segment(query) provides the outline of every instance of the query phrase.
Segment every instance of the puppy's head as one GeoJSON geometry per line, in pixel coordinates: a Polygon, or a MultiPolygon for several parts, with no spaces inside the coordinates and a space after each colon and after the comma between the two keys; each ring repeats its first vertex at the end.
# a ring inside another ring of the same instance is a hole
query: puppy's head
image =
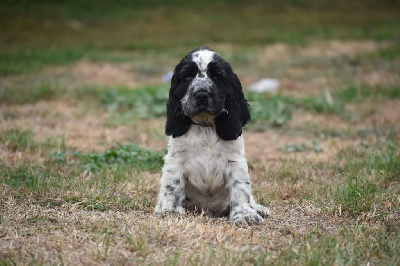
{"type": "Polygon", "coordinates": [[[186,133],[192,123],[208,126],[208,125],[215,126],[217,134],[224,140],[233,140],[241,135],[243,126],[249,121],[250,115],[247,101],[244,97],[239,79],[233,72],[231,66],[216,53],[208,47],[202,47],[194,50],[184,57],[176,67],[171,82],[171,87],[167,104],[167,113],[166,134],[175,137],[179,137],[186,133]]]}

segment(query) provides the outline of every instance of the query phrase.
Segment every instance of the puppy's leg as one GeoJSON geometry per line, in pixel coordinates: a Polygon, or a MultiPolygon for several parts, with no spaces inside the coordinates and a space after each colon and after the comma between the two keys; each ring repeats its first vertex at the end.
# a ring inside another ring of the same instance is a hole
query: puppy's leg
{"type": "Polygon", "coordinates": [[[245,223],[250,224],[259,223],[263,221],[263,218],[257,213],[259,213],[263,216],[267,216],[270,212],[267,208],[260,205],[255,202],[253,197],[251,193],[251,188],[249,176],[247,163],[244,159],[240,161],[229,161],[228,166],[226,173],[226,184],[230,199],[230,219],[233,223],[237,224],[241,224],[245,223]]]}
{"type": "Polygon", "coordinates": [[[185,198],[185,191],[183,182],[182,178],[183,174],[183,169],[179,164],[175,164],[172,160],[166,159],[166,162],[163,168],[163,174],[161,180],[161,187],[158,196],[158,202],[155,209],[155,213],[158,215],[163,215],[167,213],[173,213],[181,215],[185,214],[184,206],[185,198]]]}

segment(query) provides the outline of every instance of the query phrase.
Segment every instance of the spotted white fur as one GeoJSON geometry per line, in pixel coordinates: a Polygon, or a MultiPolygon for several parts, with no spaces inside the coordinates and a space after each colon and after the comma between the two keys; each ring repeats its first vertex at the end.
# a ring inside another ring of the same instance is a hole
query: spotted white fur
{"type": "Polygon", "coordinates": [[[256,204],[252,195],[248,171],[247,161],[244,156],[244,143],[242,135],[233,141],[225,141],[219,138],[214,127],[205,127],[193,124],[187,133],[181,137],[169,139],[168,150],[165,160],[156,210],[156,214],[177,213],[182,215],[185,213],[184,206],[190,209],[198,209],[214,216],[219,216],[229,212],[230,220],[238,224],[259,222],[263,220],[259,213],[263,216],[268,215],[269,211],[266,207],[256,204]]]}

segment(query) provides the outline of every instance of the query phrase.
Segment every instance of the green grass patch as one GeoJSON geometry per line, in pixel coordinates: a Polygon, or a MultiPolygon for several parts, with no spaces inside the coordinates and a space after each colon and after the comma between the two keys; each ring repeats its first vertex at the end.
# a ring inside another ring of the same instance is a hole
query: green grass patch
{"type": "Polygon", "coordinates": [[[124,124],[135,119],[143,119],[156,118],[164,116],[166,111],[166,103],[168,99],[169,88],[165,86],[147,86],[136,89],[132,89],[124,87],[119,88],[107,89],[102,90],[100,97],[100,103],[109,110],[111,124],[124,124]]]}
{"type": "Polygon", "coordinates": [[[272,95],[268,94],[252,93],[246,93],[246,97],[251,105],[252,122],[264,124],[272,126],[282,126],[286,124],[291,120],[293,111],[300,108],[302,109],[314,111],[321,113],[334,113],[339,112],[341,105],[340,103],[332,105],[328,103],[324,97],[297,97],[281,94],[276,94],[272,95]]]}
{"type": "Polygon", "coordinates": [[[6,131],[0,132],[0,142],[13,151],[28,152],[32,152],[40,149],[48,159],[49,162],[61,165],[71,165],[71,162],[76,165],[75,160],[85,170],[92,172],[96,172],[104,168],[115,168],[128,166],[141,171],[149,171],[160,170],[163,164],[163,154],[150,149],[144,149],[137,145],[120,145],[114,148],[110,148],[101,153],[97,152],[92,152],[87,154],[76,152],[68,152],[66,148],[64,136],[59,140],[51,139],[41,142],[35,142],[31,131],[15,129],[11,129],[6,131]]]}
{"type": "Polygon", "coordinates": [[[390,61],[396,60],[400,58],[400,43],[397,43],[387,48],[380,49],[379,51],[373,52],[366,54],[367,58],[378,58],[390,61]]]}
{"type": "Polygon", "coordinates": [[[368,183],[362,175],[357,173],[353,176],[347,176],[343,183],[336,186],[333,190],[333,197],[335,204],[335,210],[341,213],[346,214],[357,217],[359,215],[372,209],[374,203],[374,199],[375,193],[378,189],[372,184],[368,183]]]}
{"type": "Polygon", "coordinates": [[[38,70],[45,66],[52,66],[66,64],[77,60],[82,58],[87,51],[86,50],[70,49],[61,49],[57,50],[47,49],[36,50],[30,49],[20,49],[22,50],[11,51],[7,53],[0,53],[0,76],[38,70]]]}
{"type": "Polygon", "coordinates": [[[148,171],[160,170],[163,164],[163,155],[152,150],[148,149],[144,149],[136,145],[121,145],[115,148],[110,148],[102,153],[94,152],[87,154],[82,154],[76,153],[73,155],[81,160],[80,163],[84,169],[90,172],[95,172],[99,170],[104,167],[108,167],[117,168],[121,166],[129,166],[139,170],[148,171]]]}
{"type": "Polygon", "coordinates": [[[47,83],[43,83],[39,84],[28,84],[25,86],[17,86],[13,87],[5,86],[0,87],[0,103],[5,104],[23,104],[34,103],[40,100],[51,100],[56,98],[61,95],[61,90],[58,85],[47,83]]]}
{"type": "Polygon", "coordinates": [[[33,133],[30,131],[26,130],[14,129],[4,131],[0,132],[0,142],[7,146],[7,147],[13,151],[33,151],[34,149],[38,147],[33,138],[33,133]]]}
{"type": "Polygon", "coordinates": [[[331,193],[335,211],[340,212],[353,217],[357,217],[361,214],[375,209],[377,213],[381,212],[381,205],[386,201],[390,201],[394,200],[392,192],[397,193],[395,188],[390,187],[390,182],[398,182],[400,170],[399,166],[400,158],[398,147],[391,143],[379,144],[370,147],[359,147],[357,150],[353,149],[348,149],[336,155],[337,159],[342,160],[336,171],[341,173],[337,176],[342,176],[343,180],[338,182],[332,186],[331,193]]]}
{"type": "Polygon", "coordinates": [[[291,120],[291,115],[292,111],[296,106],[296,99],[293,97],[287,96],[280,94],[270,96],[266,94],[254,93],[246,93],[246,99],[250,102],[251,108],[252,122],[259,122],[266,123],[273,126],[281,126],[287,123],[291,120]]]}
{"type": "Polygon", "coordinates": [[[25,130],[16,128],[0,132],[0,142],[4,144],[7,148],[13,151],[26,152],[41,152],[47,153],[50,151],[58,150],[57,151],[66,149],[65,138],[64,136],[52,138],[48,138],[43,141],[35,141],[34,138],[33,132],[29,130],[25,130]]]}
{"type": "Polygon", "coordinates": [[[385,180],[400,181],[400,151],[396,150],[394,145],[388,144],[386,148],[383,149],[383,151],[369,154],[365,163],[367,168],[369,172],[375,171],[379,176],[385,180]]]}
{"type": "Polygon", "coordinates": [[[153,203],[148,197],[156,192],[148,190],[151,186],[148,182],[134,167],[125,165],[114,169],[108,168],[104,168],[96,173],[90,174],[90,179],[79,165],[71,165],[59,167],[53,164],[48,161],[45,166],[25,165],[14,167],[0,166],[1,175],[0,182],[9,186],[13,189],[13,194],[19,203],[24,203],[29,202],[35,204],[39,204],[43,206],[54,207],[64,204],[73,204],[91,210],[103,211],[113,209],[123,210],[149,208],[153,203]],[[129,184],[137,189],[134,190],[125,188],[129,184]]]}
{"type": "Polygon", "coordinates": [[[350,102],[357,102],[363,101],[367,99],[377,99],[379,100],[396,99],[400,98],[400,87],[397,86],[385,89],[377,87],[364,86],[360,87],[354,86],[350,86],[343,90],[333,92],[332,95],[333,99],[337,101],[342,104],[350,102]]]}
{"type": "Polygon", "coordinates": [[[349,149],[337,154],[336,157],[341,158],[348,158],[343,165],[339,167],[339,171],[346,174],[354,174],[357,169],[366,175],[377,177],[379,182],[386,180],[387,181],[399,181],[400,175],[400,153],[398,144],[388,141],[390,142],[380,143],[371,147],[359,147],[358,150],[349,149]]]}
{"type": "Polygon", "coordinates": [[[317,152],[315,153],[323,152],[323,149],[320,144],[317,140],[313,140],[309,142],[311,143],[294,143],[285,145],[282,149],[283,152],[285,153],[289,153],[306,152],[310,151],[317,152]]]}
{"type": "Polygon", "coordinates": [[[354,225],[349,225],[350,229],[343,229],[333,234],[323,234],[317,227],[306,236],[298,243],[294,243],[289,247],[279,252],[278,258],[274,262],[277,264],[288,264],[309,265],[336,264],[340,265],[357,264],[357,265],[370,263],[375,264],[382,264],[395,265],[399,262],[400,246],[400,238],[398,234],[394,233],[389,234],[382,228],[377,229],[355,223],[354,225]]]}
{"type": "Polygon", "coordinates": [[[22,167],[20,168],[15,171],[8,171],[8,169],[2,167],[3,176],[1,180],[4,183],[11,186],[11,187],[16,188],[22,186],[23,186],[33,191],[37,191],[40,186],[44,186],[42,181],[46,178],[46,174],[43,172],[37,173],[39,172],[37,172],[31,168],[26,167],[28,168],[22,167]]]}
{"type": "MultiPolygon", "coordinates": [[[[95,51],[96,60],[109,60],[105,57],[100,54],[112,51],[151,51],[161,53],[185,55],[189,49],[206,44],[219,43],[233,43],[240,47],[257,46],[272,43],[286,43],[294,45],[303,45],[311,40],[358,39],[392,40],[398,38],[400,22],[398,15],[399,5],[394,5],[390,1],[383,3],[375,1],[349,3],[341,0],[334,3],[327,1],[318,4],[314,1],[291,1],[283,3],[276,1],[227,1],[209,2],[176,0],[166,3],[161,1],[139,2],[123,1],[117,5],[104,1],[88,1],[83,4],[75,0],[71,0],[61,3],[45,3],[33,2],[28,4],[23,1],[1,1],[0,6],[0,41],[3,51],[0,55],[0,75],[5,75],[37,70],[43,67],[67,63],[78,60],[95,51]],[[359,11],[357,15],[348,16],[354,9],[359,11]]],[[[389,57],[396,52],[389,52],[389,57]]]]}
{"type": "Polygon", "coordinates": [[[319,113],[330,113],[339,115],[345,118],[351,116],[345,109],[345,104],[352,102],[361,102],[370,99],[378,100],[397,99],[400,97],[400,87],[392,87],[387,89],[383,89],[376,87],[363,86],[361,87],[351,86],[343,90],[335,91],[331,95],[333,100],[330,103],[325,96],[316,97],[312,96],[306,97],[298,97],[281,94],[279,94],[246,93],[246,97],[251,105],[252,123],[269,125],[270,126],[282,126],[288,123],[292,117],[292,112],[297,109],[301,109],[318,112],[319,113]]]}
{"type": "MultiPolygon", "coordinates": [[[[113,209],[123,210],[148,208],[153,207],[153,201],[156,191],[152,190],[153,185],[151,180],[144,178],[143,171],[160,171],[163,164],[163,155],[152,150],[144,149],[136,145],[121,145],[115,148],[110,148],[102,153],[94,152],[85,154],[76,152],[67,152],[65,147],[44,153],[45,157],[40,164],[25,162],[13,166],[0,164],[0,182],[10,187],[18,201],[22,203],[27,201],[44,206],[56,207],[66,203],[76,205],[91,210],[103,211],[113,209]]],[[[36,144],[39,148],[41,144],[36,144]]]]}

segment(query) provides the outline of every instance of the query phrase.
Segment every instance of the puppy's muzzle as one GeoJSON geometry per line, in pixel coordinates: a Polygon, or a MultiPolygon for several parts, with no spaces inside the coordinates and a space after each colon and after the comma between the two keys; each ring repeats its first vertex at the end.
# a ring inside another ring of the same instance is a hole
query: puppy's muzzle
{"type": "Polygon", "coordinates": [[[201,89],[194,93],[194,97],[196,101],[196,105],[200,107],[205,107],[209,104],[209,100],[212,99],[212,93],[209,93],[207,90],[201,89]]]}

